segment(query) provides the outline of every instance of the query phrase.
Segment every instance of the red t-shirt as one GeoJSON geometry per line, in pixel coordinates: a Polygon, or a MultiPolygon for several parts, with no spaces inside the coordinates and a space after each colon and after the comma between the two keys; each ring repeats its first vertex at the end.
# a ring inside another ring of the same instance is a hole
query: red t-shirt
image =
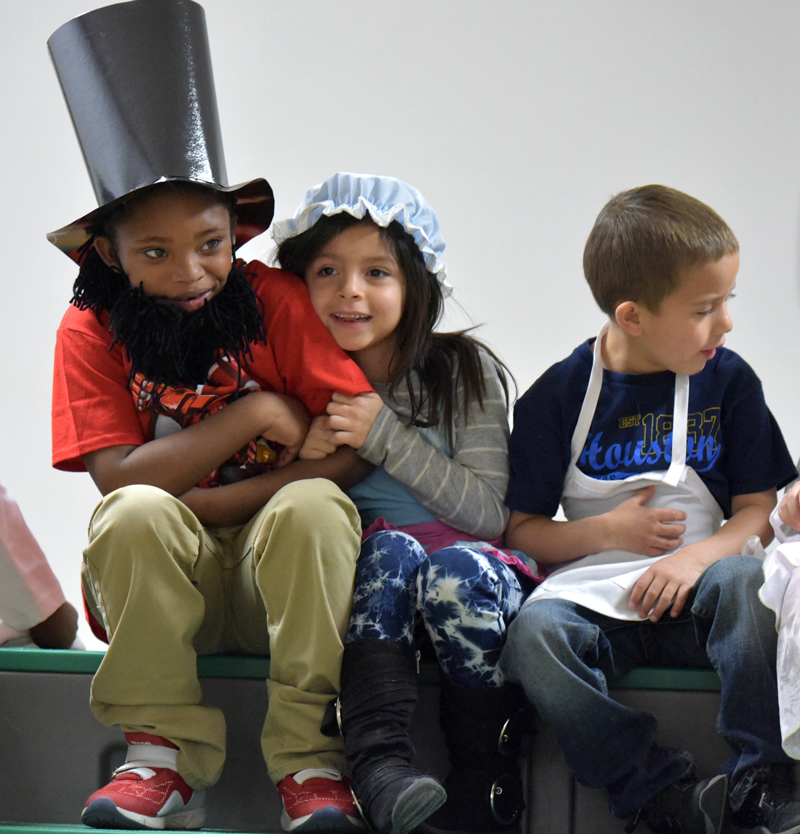
{"type": "MultiPolygon", "coordinates": [[[[151,412],[137,410],[129,385],[130,364],[119,344],[109,351],[112,337],[108,330],[108,316],[104,312],[99,319],[93,312],[69,306],[57,333],[52,410],[53,466],[64,471],[85,471],[81,456],[104,448],[121,445],[141,445],[152,439],[155,421],[151,412]]],[[[247,267],[254,275],[250,282],[264,304],[267,341],[252,345],[253,359],[244,365],[245,372],[265,391],[273,391],[294,397],[303,403],[313,416],[324,412],[334,390],[351,396],[372,389],[361,370],[337,345],[312,308],[304,282],[294,276],[253,260],[247,267]]]]}

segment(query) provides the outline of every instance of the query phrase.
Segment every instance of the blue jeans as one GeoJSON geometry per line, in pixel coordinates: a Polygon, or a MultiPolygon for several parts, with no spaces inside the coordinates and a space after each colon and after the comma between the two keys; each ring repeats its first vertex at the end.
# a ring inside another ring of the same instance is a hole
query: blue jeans
{"type": "Polygon", "coordinates": [[[508,625],[520,609],[526,595],[514,570],[500,560],[476,547],[455,544],[428,554],[417,540],[402,531],[380,531],[368,537],[363,543],[356,571],[353,609],[345,643],[360,639],[384,639],[411,645],[418,611],[430,637],[441,669],[452,682],[461,686],[501,686],[505,681],[499,669],[499,659],[508,625]]]}
{"type": "Polygon", "coordinates": [[[636,666],[714,667],[721,679],[721,704],[717,727],[734,752],[721,769],[730,777],[730,805],[737,810],[751,785],[753,768],[789,760],[781,748],[775,663],[777,638],[773,614],[760,603],[756,592],[764,580],[760,561],[749,556],[731,556],[714,563],[700,576],[682,613],[674,619],[667,612],[658,622],[617,620],[565,600],[534,601],[520,613],[510,629],[500,664],[508,679],[520,684],[544,721],[552,725],[572,771],[584,786],[608,789],[611,812],[620,817],[630,816],[649,799],[689,771],[693,761],[688,753],[661,748],[654,744],[656,721],[651,714],[621,705],[608,696],[608,685],[636,666]]]}

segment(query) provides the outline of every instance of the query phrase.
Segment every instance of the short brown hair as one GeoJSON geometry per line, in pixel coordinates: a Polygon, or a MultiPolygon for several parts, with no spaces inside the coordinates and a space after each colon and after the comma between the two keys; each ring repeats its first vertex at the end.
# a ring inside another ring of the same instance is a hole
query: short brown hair
{"type": "Polygon", "coordinates": [[[655,313],[663,300],[678,288],[681,271],[688,266],[709,261],[716,261],[739,250],[738,240],[723,219],[707,205],[684,193],[662,185],[648,185],[620,193],[611,199],[602,209],[588,238],[584,252],[584,273],[597,303],[606,314],[613,318],[617,306],[624,301],[637,301],[655,313]]]}

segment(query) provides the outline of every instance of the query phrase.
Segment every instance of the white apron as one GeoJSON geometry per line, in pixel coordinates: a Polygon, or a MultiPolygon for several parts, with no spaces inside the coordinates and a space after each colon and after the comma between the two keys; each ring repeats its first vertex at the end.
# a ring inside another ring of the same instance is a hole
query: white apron
{"type": "Polygon", "coordinates": [[[765,582],[758,593],[761,601],[776,613],[776,627],[778,631],[777,660],[777,675],[781,730],[784,752],[796,759],[800,758],[800,534],[781,524],[777,506],[770,518],[779,546],[767,554],[764,563],[765,582]]]}
{"type": "MultiPolygon", "coordinates": [[[[722,510],[700,477],[686,462],[689,386],[689,376],[676,374],[672,440],[672,462],[667,470],[633,475],[623,480],[597,480],[580,471],[577,464],[589,433],[602,386],[604,368],[601,343],[611,323],[606,322],[600,330],[594,347],[592,372],[571,444],[571,460],[565,480],[561,504],[568,521],[595,516],[608,512],[647,486],[655,485],[655,493],[646,506],[682,510],[687,514],[682,547],[705,539],[718,530],[723,520],[722,510]]],[[[625,620],[640,620],[638,609],[629,609],[630,592],[636,581],[659,557],[644,557],[640,554],[619,550],[610,550],[581,557],[557,569],[533,592],[526,604],[549,598],[567,599],[604,615],[625,620]]]]}

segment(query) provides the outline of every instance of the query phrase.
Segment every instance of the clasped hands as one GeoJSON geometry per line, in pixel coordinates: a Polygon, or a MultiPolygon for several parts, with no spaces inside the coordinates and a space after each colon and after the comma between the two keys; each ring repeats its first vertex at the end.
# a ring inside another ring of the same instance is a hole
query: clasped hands
{"type": "Polygon", "coordinates": [[[345,445],[357,450],[362,446],[383,404],[379,395],[373,392],[365,392],[352,397],[335,392],[324,414],[312,419],[305,441],[299,453],[300,459],[321,459],[335,452],[338,447],[345,445]]]}

